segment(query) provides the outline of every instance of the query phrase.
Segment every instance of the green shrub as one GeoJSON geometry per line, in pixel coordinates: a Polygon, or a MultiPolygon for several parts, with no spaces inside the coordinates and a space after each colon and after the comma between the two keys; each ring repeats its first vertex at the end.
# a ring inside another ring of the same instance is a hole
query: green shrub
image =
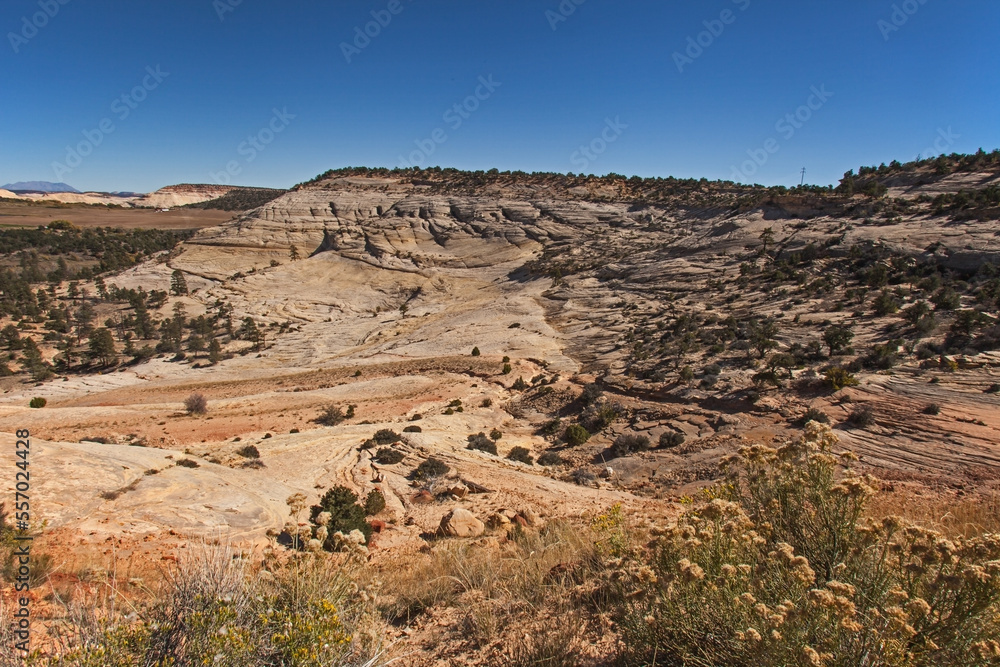
{"type": "Polygon", "coordinates": [[[199,463],[191,459],[184,458],[177,461],[175,465],[177,466],[189,468],[196,468],[201,467],[199,463]]]}
{"type": "Polygon", "coordinates": [[[511,373],[512,371],[512,367],[510,363],[505,362],[503,365],[502,370],[502,374],[506,375],[511,373]]]}
{"type": "Polygon", "coordinates": [[[614,441],[610,449],[612,454],[617,457],[620,457],[650,449],[650,438],[645,435],[630,433],[618,436],[614,441]]]}
{"type": "Polygon", "coordinates": [[[323,548],[328,551],[334,551],[338,546],[335,541],[334,533],[340,532],[346,535],[356,529],[364,535],[366,543],[370,538],[373,530],[366,520],[365,508],[358,504],[358,495],[344,486],[335,486],[326,492],[320,500],[319,504],[311,507],[310,521],[318,528],[322,526],[326,528],[327,533],[326,538],[323,542],[323,548]],[[323,523],[322,513],[329,513],[329,518],[327,522],[323,523]]]}
{"type": "Polygon", "coordinates": [[[898,345],[902,343],[899,341],[891,341],[885,344],[876,345],[861,359],[862,363],[866,368],[880,370],[887,370],[896,365],[899,361],[898,345]]]}
{"type": "Polygon", "coordinates": [[[29,404],[29,408],[36,409],[44,408],[47,403],[47,399],[40,397],[35,397],[30,400],[29,404]]]}
{"type": "Polygon", "coordinates": [[[930,300],[934,305],[936,310],[945,311],[949,311],[957,309],[961,306],[961,300],[960,296],[956,291],[949,287],[943,287],[934,294],[930,300]]]}
{"type": "Polygon", "coordinates": [[[587,442],[591,435],[587,429],[581,425],[577,424],[571,424],[566,429],[564,433],[564,438],[569,445],[578,446],[587,442]]]}
{"type": "Polygon", "coordinates": [[[927,415],[936,416],[940,414],[941,408],[939,405],[933,403],[928,405],[924,408],[922,412],[927,415]]]}
{"type": "Polygon", "coordinates": [[[498,453],[496,443],[488,438],[484,433],[478,433],[467,437],[468,442],[467,449],[482,451],[496,455],[498,453]]]}
{"type": "Polygon", "coordinates": [[[426,481],[435,479],[448,473],[451,469],[446,464],[438,459],[431,457],[422,462],[413,472],[413,477],[418,480],[422,480],[426,481]]]}
{"type": "Polygon", "coordinates": [[[555,452],[547,451],[540,455],[537,461],[539,465],[548,466],[557,466],[563,464],[563,460],[559,454],[555,452]]]}
{"type": "Polygon", "coordinates": [[[477,357],[481,355],[481,353],[478,347],[474,347],[472,350],[471,355],[477,357]]]}
{"type": "Polygon", "coordinates": [[[812,422],[801,439],[777,449],[755,444],[727,460],[725,484],[689,510],[646,551],[615,568],[621,593],[614,611],[623,648],[620,664],[705,665],[827,665],[843,667],[858,665],[942,667],[996,664],[1000,651],[995,639],[1000,633],[999,539],[993,535],[949,541],[936,532],[905,524],[897,517],[867,520],[866,511],[873,488],[846,466],[851,458],[834,454],[835,437],[828,426],[812,422]]]}
{"type": "Polygon", "coordinates": [[[529,449],[521,446],[516,446],[510,450],[510,451],[507,455],[507,459],[516,461],[531,465],[534,462],[529,449]]]}
{"type": "Polygon", "coordinates": [[[516,391],[522,391],[527,390],[529,386],[527,382],[521,376],[512,384],[511,388],[516,391]]]}
{"type": "Polygon", "coordinates": [[[399,463],[405,458],[403,453],[394,449],[385,447],[378,450],[374,458],[377,463],[383,465],[391,465],[399,463]]]}
{"type": "Polygon", "coordinates": [[[562,423],[560,419],[557,418],[546,422],[538,429],[538,434],[546,436],[553,436],[559,433],[561,429],[562,423]]]}
{"type": "Polygon", "coordinates": [[[606,400],[602,399],[589,403],[580,416],[580,422],[592,433],[598,433],[612,424],[624,414],[625,410],[623,406],[617,402],[606,400]]]}
{"type": "Polygon", "coordinates": [[[874,313],[878,316],[886,316],[898,312],[900,307],[900,303],[897,297],[887,290],[883,289],[875,299],[873,305],[874,313]]]}
{"type": "Polygon", "coordinates": [[[403,431],[405,433],[422,433],[422,428],[417,425],[412,425],[404,428],[403,431]]]}
{"type": "Polygon", "coordinates": [[[503,433],[499,430],[494,427],[489,434],[489,438],[495,442],[499,441],[503,437],[503,433]]]}
{"type": "Polygon", "coordinates": [[[367,516],[375,516],[384,510],[386,506],[386,501],[382,492],[377,489],[373,489],[366,497],[364,505],[364,511],[367,516]]]}
{"type": "Polygon", "coordinates": [[[859,383],[852,373],[841,367],[831,367],[825,371],[825,381],[835,392],[847,387],[857,386],[859,383]]]}

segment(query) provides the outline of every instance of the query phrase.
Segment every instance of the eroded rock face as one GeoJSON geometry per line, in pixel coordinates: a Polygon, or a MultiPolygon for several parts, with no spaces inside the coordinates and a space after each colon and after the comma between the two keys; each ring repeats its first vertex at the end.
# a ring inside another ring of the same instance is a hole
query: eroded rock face
{"type": "Polygon", "coordinates": [[[137,199],[132,202],[132,206],[154,208],[168,208],[204,202],[220,197],[236,188],[232,186],[197,184],[181,184],[162,188],[137,199]]]}
{"type": "Polygon", "coordinates": [[[455,508],[442,518],[440,524],[440,533],[445,536],[466,538],[471,537],[479,537],[485,532],[485,524],[467,510],[460,508],[455,508]]]}

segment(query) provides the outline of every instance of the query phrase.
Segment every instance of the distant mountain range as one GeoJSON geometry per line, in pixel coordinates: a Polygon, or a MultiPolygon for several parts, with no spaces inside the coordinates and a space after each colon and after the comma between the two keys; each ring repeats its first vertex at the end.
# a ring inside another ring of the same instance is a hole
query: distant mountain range
{"type": "Polygon", "coordinates": [[[20,182],[4,185],[0,188],[14,192],[60,192],[79,193],[80,191],[65,183],[55,183],[44,181],[30,181],[28,182],[20,182]]]}

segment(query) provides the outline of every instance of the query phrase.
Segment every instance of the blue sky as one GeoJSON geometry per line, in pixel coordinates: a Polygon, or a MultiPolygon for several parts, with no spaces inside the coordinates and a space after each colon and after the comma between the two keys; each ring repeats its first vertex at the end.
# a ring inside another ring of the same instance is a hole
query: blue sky
{"type": "Polygon", "coordinates": [[[332,167],[435,165],[463,168],[736,179],[767,184],[797,184],[804,166],[808,183],[832,184],[849,168],[936,152],[967,152],[1000,147],[1000,48],[1000,4],[994,0],[718,0],[693,3],[595,0],[368,0],[264,2],[260,0],[4,0],[0,13],[0,181],[62,180],[80,189],[145,191],[180,182],[220,182],[285,188],[332,167]]]}

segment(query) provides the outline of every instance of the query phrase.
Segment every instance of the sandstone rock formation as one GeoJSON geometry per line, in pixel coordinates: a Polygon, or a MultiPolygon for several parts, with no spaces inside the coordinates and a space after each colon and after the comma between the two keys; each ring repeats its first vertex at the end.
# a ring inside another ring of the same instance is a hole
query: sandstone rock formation
{"type": "Polygon", "coordinates": [[[485,532],[485,524],[469,511],[462,508],[455,508],[442,517],[440,524],[440,533],[445,536],[454,537],[479,537],[485,532]]]}

